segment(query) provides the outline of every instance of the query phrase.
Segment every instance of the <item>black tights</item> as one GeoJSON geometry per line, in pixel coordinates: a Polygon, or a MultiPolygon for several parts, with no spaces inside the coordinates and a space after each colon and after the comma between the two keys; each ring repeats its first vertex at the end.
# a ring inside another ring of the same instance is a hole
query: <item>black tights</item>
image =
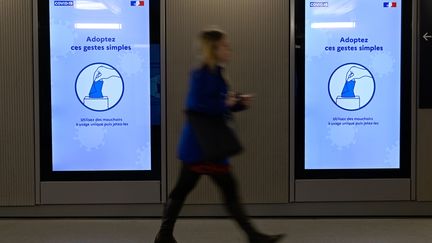
{"type": "MultiPolygon", "coordinates": [[[[175,200],[184,201],[188,195],[195,187],[197,183],[201,177],[201,174],[196,173],[192,171],[185,166],[183,166],[181,171],[180,176],[175,187],[169,196],[169,198],[175,200]]],[[[237,184],[231,172],[228,173],[218,174],[213,174],[209,175],[211,178],[220,189],[223,194],[225,203],[239,202],[237,184]]]]}
{"type": "MultiPolygon", "coordinates": [[[[183,166],[180,176],[176,185],[169,197],[164,213],[163,223],[161,229],[172,232],[176,219],[187,196],[195,187],[201,176],[202,175],[192,171],[185,166],[183,166]]],[[[227,173],[221,174],[213,174],[209,175],[222,192],[227,211],[232,215],[240,227],[250,236],[258,233],[251,224],[249,219],[246,215],[243,208],[240,203],[237,184],[235,179],[231,172],[227,173]]]]}

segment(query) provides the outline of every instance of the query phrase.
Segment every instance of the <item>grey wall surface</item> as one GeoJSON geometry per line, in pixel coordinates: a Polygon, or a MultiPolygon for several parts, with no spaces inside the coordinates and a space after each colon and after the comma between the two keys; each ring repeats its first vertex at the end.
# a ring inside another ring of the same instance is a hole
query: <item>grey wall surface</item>
{"type": "Polygon", "coordinates": [[[22,206],[35,204],[34,161],[34,141],[33,110],[33,61],[32,0],[26,0],[14,1],[10,0],[0,0],[0,7],[0,206],[22,206]]]}
{"type": "Polygon", "coordinates": [[[418,110],[418,128],[417,157],[417,201],[432,201],[432,144],[432,133],[431,129],[432,119],[432,112],[429,110],[418,110]]]}
{"type": "MultiPolygon", "coordinates": [[[[289,1],[283,0],[262,1],[258,0],[222,0],[214,1],[192,0],[167,1],[166,21],[167,25],[167,84],[168,184],[168,190],[172,189],[176,180],[180,163],[176,158],[176,147],[184,118],[182,111],[187,90],[189,70],[197,63],[197,51],[196,38],[199,31],[210,26],[218,26],[228,33],[234,52],[232,63],[227,68],[233,89],[256,94],[256,101],[251,109],[237,116],[238,131],[246,149],[245,153],[233,159],[234,170],[239,179],[241,192],[246,203],[288,203],[289,190],[289,151],[289,1]]],[[[203,178],[187,202],[193,204],[218,202],[217,190],[208,178],[203,178]]]]}

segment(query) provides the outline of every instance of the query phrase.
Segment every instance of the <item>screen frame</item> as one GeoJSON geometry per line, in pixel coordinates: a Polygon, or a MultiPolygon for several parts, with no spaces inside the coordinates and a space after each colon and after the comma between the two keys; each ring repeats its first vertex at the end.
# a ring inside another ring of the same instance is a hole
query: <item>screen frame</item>
{"type": "Polygon", "coordinates": [[[401,43],[401,109],[400,146],[401,150],[400,159],[400,169],[305,169],[305,7],[306,0],[295,0],[295,69],[294,81],[295,90],[294,92],[295,108],[295,179],[361,179],[410,178],[411,174],[411,131],[412,89],[411,85],[412,75],[412,69],[411,65],[412,55],[412,0],[402,0],[402,11],[401,26],[402,30],[401,43]]]}
{"type": "MultiPolygon", "coordinates": [[[[38,50],[39,72],[39,88],[37,92],[39,93],[39,112],[40,172],[40,180],[48,182],[55,181],[161,181],[162,145],[161,124],[155,125],[151,124],[151,166],[152,170],[144,171],[134,171],[126,170],[116,171],[112,170],[104,171],[53,171],[52,144],[52,127],[51,104],[51,74],[50,51],[50,27],[49,0],[37,0],[38,26],[38,50]]],[[[149,0],[150,8],[150,44],[161,45],[161,7],[160,0],[149,0]]],[[[161,100],[165,98],[161,94],[161,100]]]]}

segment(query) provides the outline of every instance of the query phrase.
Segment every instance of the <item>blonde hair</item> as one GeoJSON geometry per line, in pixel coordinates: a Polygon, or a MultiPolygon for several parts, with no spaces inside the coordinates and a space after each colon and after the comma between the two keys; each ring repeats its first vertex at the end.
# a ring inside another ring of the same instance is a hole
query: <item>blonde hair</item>
{"type": "Polygon", "coordinates": [[[205,65],[212,69],[214,69],[216,66],[218,62],[216,51],[217,51],[219,42],[225,38],[226,37],[226,33],[220,30],[214,29],[210,30],[205,30],[200,32],[199,38],[201,46],[202,60],[203,65],[205,65]]]}

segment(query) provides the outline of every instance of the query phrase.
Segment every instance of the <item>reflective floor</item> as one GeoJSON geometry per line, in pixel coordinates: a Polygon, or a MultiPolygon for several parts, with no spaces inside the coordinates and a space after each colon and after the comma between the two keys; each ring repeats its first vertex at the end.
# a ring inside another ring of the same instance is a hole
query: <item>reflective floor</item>
{"type": "MultiPolygon", "coordinates": [[[[313,219],[309,218],[295,219],[254,219],[255,224],[264,232],[271,233],[286,233],[287,237],[281,242],[335,243],[339,242],[348,243],[366,243],[370,242],[379,243],[397,243],[432,242],[432,219],[345,219],[327,219],[313,219]]],[[[159,225],[159,220],[153,219],[91,219],[87,220],[77,219],[36,220],[32,219],[22,220],[0,219],[0,243],[115,243],[119,242],[132,243],[151,243],[159,225]]],[[[180,219],[176,228],[175,234],[179,243],[237,243],[246,242],[244,235],[239,231],[234,223],[226,219],[180,219]]]]}

